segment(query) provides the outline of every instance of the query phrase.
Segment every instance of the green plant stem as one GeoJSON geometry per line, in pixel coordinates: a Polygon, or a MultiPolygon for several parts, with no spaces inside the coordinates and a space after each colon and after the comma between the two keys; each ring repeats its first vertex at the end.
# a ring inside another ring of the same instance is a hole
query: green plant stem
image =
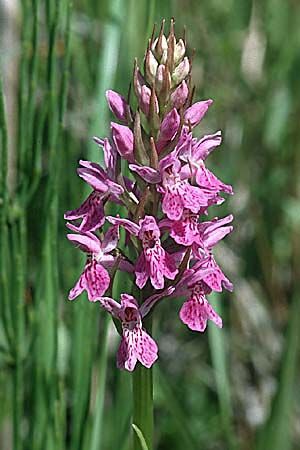
{"type": "Polygon", "coordinates": [[[98,368],[98,374],[99,378],[97,394],[96,399],[94,424],[93,425],[91,443],[90,450],[97,450],[102,448],[103,432],[103,414],[104,408],[105,390],[107,370],[108,346],[108,329],[110,321],[110,318],[108,314],[106,314],[103,319],[102,328],[101,342],[102,342],[98,368]]]}
{"type": "MultiPolygon", "coordinates": [[[[154,420],[153,411],[153,369],[148,369],[138,363],[132,375],[133,410],[133,414],[132,423],[140,429],[147,445],[148,450],[153,450],[153,424],[154,420]]],[[[136,432],[134,432],[133,441],[133,450],[142,450],[141,442],[136,432]]],[[[151,333],[152,324],[148,319],[147,327],[147,331],[151,333]]]]}

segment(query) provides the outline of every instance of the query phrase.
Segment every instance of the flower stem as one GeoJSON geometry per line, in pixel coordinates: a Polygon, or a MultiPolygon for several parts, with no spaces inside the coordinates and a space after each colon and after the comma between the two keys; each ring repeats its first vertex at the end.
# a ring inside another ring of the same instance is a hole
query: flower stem
{"type": "MultiPolygon", "coordinates": [[[[153,450],[153,383],[153,377],[152,368],[148,369],[138,363],[132,375],[133,389],[133,417],[132,421],[141,431],[147,445],[148,450],[153,450]]],[[[133,450],[141,450],[142,448],[140,440],[134,431],[133,442],[133,450]]]]}

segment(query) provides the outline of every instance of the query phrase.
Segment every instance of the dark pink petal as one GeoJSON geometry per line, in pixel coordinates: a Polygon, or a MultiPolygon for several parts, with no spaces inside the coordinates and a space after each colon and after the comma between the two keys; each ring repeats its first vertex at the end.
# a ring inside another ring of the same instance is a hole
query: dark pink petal
{"type": "Polygon", "coordinates": [[[216,326],[218,326],[220,329],[223,326],[221,317],[220,317],[208,302],[206,304],[206,312],[208,319],[214,322],[216,326]]]}
{"type": "Polygon", "coordinates": [[[150,368],[153,364],[158,358],[158,348],[156,343],[153,339],[147,332],[140,328],[137,332],[138,333],[137,340],[137,344],[136,351],[138,359],[145,367],[150,368]]]}
{"type": "Polygon", "coordinates": [[[105,187],[105,192],[109,191],[113,194],[117,195],[121,195],[124,191],[123,187],[111,180],[109,177],[113,175],[112,167],[108,166],[106,172],[99,164],[88,161],[80,160],[80,164],[84,167],[77,170],[78,174],[93,187],[96,191],[104,192],[104,185],[105,187]]]}
{"type": "Polygon", "coordinates": [[[201,140],[192,147],[192,159],[196,162],[200,160],[205,160],[210,153],[218,146],[221,144],[222,140],[221,131],[219,131],[212,135],[208,135],[204,136],[201,140]]]}
{"type": "Polygon", "coordinates": [[[135,344],[136,337],[134,332],[127,329],[123,331],[123,335],[117,354],[117,367],[121,369],[125,369],[129,371],[133,371],[135,367],[137,361],[136,346],[136,342],[135,344]]]}
{"type": "Polygon", "coordinates": [[[78,175],[85,181],[95,190],[99,192],[105,193],[108,189],[108,187],[99,177],[99,176],[96,171],[91,169],[85,168],[78,168],[77,171],[78,175]]]}
{"type": "Polygon", "coordinates": [[[176,191],[170,192],[172,191],[167,190],[163,196],[162,207],[163,212],[165,213],[170,220],[179,220],[182,216],[184,207],[182,198],[180,194],[176,191]]]}
{"type": "Polygon", "coordinates": [[[129,167],[130,170],[137,173],[139,176],[149,183],[157,183],[161,181],[161,177],[158,171],[157,170],[147,166],[139,166],[134,164],[130,164],[129,167]]]}
{"type": "Polygon", "coordinates": [[[228,226],[217,229],[210,233],[206,233],[203,237],[203,242],[205,247],[209,250],[211,250],[213,246],[214,246],[228,234],[233,230],[233,226],[228,226]]]}
{"type": "Polygon", "coordinates": [[[171,227],[170,234],[173,239],[179,244],[187,246],[191,245],[199,239],[199,230],[198,215],[191,214],[186,211],[184,211],[182,219],[178,221],[171,221],[171,227]]]}
{"type": "Polygon", "coordinates": [[[85,288],[88,294],[88,299],[91,301],[97,301],[105,293],[109,286],[110,282],[110,278],[108,273],[106,269],[102,265],[98,263],[94,260],[87,263],[84,270],[83,275],[85,278],[85,288]]]}
{"type": "Polygon", "coordinates": [[[164,287],[164,271],[162,265],[158,264],[153,258],[149,263],[150,273],[150,278],[152,286],[156,289],[163,289],[164,287]]]}
{"type": "Polygon", "coordinates": [[[208,191],[205,191],[197,187],[192,186],[188,184],[187,183],[184,187],[184,194],[182,197],[184,205],[184,207],[190,210],[194,213],[198,213],[201,207],[203,206],[207,206],[209,202],[209,199],[215,198],[215,194],[208,191]]]}
{"type": "Polygon", "coordinates": [[[204,332],[206,328],[208,319],[211,320],[220,328],[222,327],[222,320],[203,296],[202,301],[197,300],[192,298],[185,302],[182,307],[179,314],[182,321],[184,323],[192,330],[195,331],[204,332]]]}
{"type": "Polygon", "coordinates": [[[230,215],[226,216],[225,217],[221,219],[215,218],[210,221],[204,222],[201,223],[201,229],[203,229],[203,232],[208,233],[210,233],[214,231],[222,226],[232,222],[232,221],[234,217],[231,213],[230,215]]]}
{"type": "Polygon", "coordinates": [[[93,239],[92,239],[86,235],[80,234],[67,234],[67,238],[76,246],[78,247],[83,251],[87,253],[91,253],[96,254],[101,250],[100,242],[98,240],[98,242],[93,239]]]}
{"type": "Polygon", "coordinates": [[[112,112],[116,117],[118,119],[121,121],[125,121],[126,123],[127,117],[128,105],[125,99],[121,95],[116,92],[112,90],[108,90],[107,92],[106,90],[106,96],[109,107],[112,112]]]}
{"type": "Polygon", "coordinates": [[[133,162],[134,137],[132,131],[128,127],[112,122],[111,125],[112,135],[114,143],[120,155],[129,161],[133,162]]]}
{"type": "Polygon", "coordinates": [[[118,217],[108,216],[106,217],[109,222],[115,225],[120,225],[124,227],[129,233],[134,235],[137,236],[140,230],[140,228],[138,225],[131,221],[127,219],[123,219],[118,217]]]}
{"type": "Polygon", "coordinates": [[[105,177],[105,172],[102,167],[98,164],[94,162],[92,162],[88,160],[79,160],[79,164],[83,167],[94,171],[97,175],[102,176],[104,175],[105,177]]]}
{"type": "Polygon", "coordinates": [[[90,204],[91,200],[90,195],[82,204],[80,207],[74,210],[68,211],[64,214],[64,218],[67,220],[75,220],[81,218],[88,213],[91,205],[90,204]]]}
{"type": "Polygon", "coordinates": [[[64,218],[68,220],[75,220],[80,218],[84,218],[83,219],[80,226],[78,231],[85,232],[94,231],[103,225],[105,221],[104,209],[103,205],[102,196],[103,195],[98,192],[94,190],[79,208],[75,210],[66,212],[64,218]]]}
{"type": "Polygon", "coordinates": [[[104,155],[104,161],[107,169],[107,173],[108,175],[111,179],[115,179],[116,163],[118,156],[116,148],[112,146],[108,139],[106,139],[108,138],[104,139],[103,151],[104,155]]]}
{"type": "Polygon", "coordinates": [[[191,330],[196,331],[204,332],[206,328],[207,324],[207,318],[203,311],[201,306],[197,300],[191,299],[184,303],[181,309],[179,314],[181,321],[187,325],[191,330]]]}
{"type": "Polygon", "coordinates": [[[152,285],[155,289],[163,289],[164,285],[165,255],[165,250],[161,247],[159,239],[152,248],[148,246],[144,248],[144,254],[146,262],[146,273],[150,276],[150,280],[152,285]]]}
{"type": "Polygon", "coordinates": [[[210,171],[202,164],[201,166],[196,169],[196,182],[199,187],[217,192],[223,191],[224,192],[229,194],[233,194],[232,186],[225,184],[220,180],[210,171]]]}
{"type": "Polygon", "coordinates": [[[88,214],[86,214],[80,226],[80,230],[83,232],[90,231],[94,231],[101,227],[104,224],[105,220],[104,210],[102,202],[98,205],[93,204],[88,214]]]}
{"type": "Polygon", "coordinates": [[[149,275],[147,265],[144,254],[144,252],[142,252],[139,257],[137,261],[135,269],[136,279],[136,285],[141,289],[144,287],[149,277],[149,275]]]}
{"type": "Polygon", "coordinates": [[[109,297],[100,297],[102,298],[98,299],[102,307],[113,316],[117,318],[119,317],[120,308],[121,308],[120,304],[113,299],[109,297]]]}
{"type": "Polygon", "coordinates": [[[68,298],[70,299],[68,300],[72,300],[74,299],[78,296],[85,290],[86,286],[86,280],[84,274],[83,272],[74,287],[70,290],[68,298]]]}
{"type": "MultiPolygon", "coordinates": [[[[193,272],[194,272],[189,278],[187,281],[188,286],[190,287],[198,283],[214,272],[214,268],[210,267],[211,268],[206,268],[200,265],[198,267],[197,263],[193,268],[193,272]]],[[[206,288],[206,292],[204,293],[208,294],[212,291],[211,290],[207,285],[206,288]]]]}
{"type": "Polygon", "coordinates": [[[223,287],[228,290],[231,291],[233,290],[233,286],[232,284],[224,274],[219,267],[212,256],[211,256],[208,263],[204,265],[207,267],[205,268],[212,268],[214,269],[212,273],[203,278],[203,281],[213,290],[217,292],[221,292],[223,288],[223,287]]]}
{"type": "Polygon", "coordinates": [[[191,107],[186,110],[184,118],[186,123],[189,125],[189,124],[193,127],[194,127],[199,124],[202,119],[206,113],[209,107],[213,102],[213,100],[209,99],[207,100],[194,103],[191,107]]]}

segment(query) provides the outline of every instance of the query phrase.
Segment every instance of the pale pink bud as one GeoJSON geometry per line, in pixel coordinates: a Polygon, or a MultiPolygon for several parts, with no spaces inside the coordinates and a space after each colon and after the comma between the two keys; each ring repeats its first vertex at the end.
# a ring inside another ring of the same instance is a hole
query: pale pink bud
{"type": "Polygon", "coordinates": [[[141,94],[142,86],[145,85],[146,82],[139,69],[136,65],[135,67],[133,83],[134,81],[134,87],[135,93],[138,99],[140,98],[141,94]]]}
{"type": "Polygon", "coordinates": [[[184,80],[175,90],[171,95],[171,103],[174,108],[178,109],[184,105],[188,96],[189,92],[187,84],[184,80]]]}
{"type": "Polygon", "coordinates": [[[207,100],[198,102],[194,104],[189,108],[186,110],[184,118],[186,123],[191,125],[193,127],[199,124],[199,123],[202,119],[206,113],[209,107],[213,102],[213,100],[209,99],[207,100]]]}
{"type": "Polygon", "coordinates": [[[120,155],[131,162],[133,162],[134,137],[132,131],[128,127],[112,122],[111,125],[112,137],[115,145],[120,155]]]}
{"type": "MultiPolygon", "coordinates": [[[[150,102],[151,96],[151,90],[145,85],[144,84],[141,88],[141,93],[139,97],[139,105],[141,109],[144,114],[148,115],[149,111],[150,102]]],[[[156,96],[155,97],[155,107],[157,114],[159,109],[158,105],[158,102],[156,96]]]]}
{"type": "Polygon", "coordinates": [[[158,63],[156,59],[151,51],[149,51],[148,65],[147,66],[148,71],[148,75],[151,81],[153,82],[155,79],[158,63]]]}
{"type": "Polygon", "coordinates": [[[121,121],[126,121],[127,117],[128,105],[125,99],[121,95],[116,92],[112,90],[107,90],[106,92],[106,96],[109,107],[112,112],[116,117],[118,119],[121,121]]]}
{"type": "Polygon", "coordinates": [[[189,72],[190,68],[189,60],[186,56],[181,63],[177,66],[173,72],[172,77],[172,79],[175,85],[179,85],[178,84],[185,79],[189,72]]]}
{"type": "Polygon", "coordinates": [[[166,64],[167,62],[168,50],[164,50],[162,55],[160,59],[160,63],[162,64],[166,64]]]}
{"type": "Polygon", "coordinates": [[[175,47],[174,52],[174,62],[176,66],[180,61],[181,61],[185,54],[185,45],[182,39],[179,39],[179,40],[175,47]]]}
{"type": "Polygon", "coordinates": [[[163,35],[162,34],[161,38],[156,38],[152,46],[152,50],[154,54],[157,58],[158,60],[161,64],[165,64],[167,59],[168,44],[167,41],[166,37],[163,35]]]}
{"type": "Polygon", "coordinates": [[[161,64],[162,65],[159,65],[157,70],[156,75],[155,87],[157,92],[159,93],[163,86],[164,82],[165,70],[165,66],[161,64]]]}

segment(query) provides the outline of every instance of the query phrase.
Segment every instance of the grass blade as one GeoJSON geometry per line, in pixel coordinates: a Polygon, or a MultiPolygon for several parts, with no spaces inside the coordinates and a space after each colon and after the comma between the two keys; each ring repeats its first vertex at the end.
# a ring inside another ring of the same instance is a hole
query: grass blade
{"type": "MultiPolygon", "coordinates": [[[[230,387],[227,364],[227,346],[226,344],[227,338],[225,330],[221,330],[212,324],[209,324],[208,329],[209,340],[212,363],[215,375],[218,396],[220,408],[221,423],[226,437],[228,448],[233,449],[234,447],[234,437],[232,427],[232,411],[230,387]]],[[[222,300],[219,296],[212,293],[209,298],[209,300],[215,310],[221,315],[221,304],[222,300]]]]}
{"type": "Polygon", "coordinates": [[[132,427],[138,438],[141,445],[141,450],[148,450],[148,446],[147,445],[144,437],[142,432],[139,428],[138,426],[133,423],[132,426],[132,427]]]}
{"type": "Polygon", "coordinates": [[[295,292],[290,312],[290,316],[284,353],[279,380],[279,385],[271,409],[271,415],[265,427],[258,440],[258,450],[270,449],[275,450],[292,450],[292,440],[291,417],[295,406],[294,391],[296,381],[299,352],[300,332],[300,295],[295,292]]]}

